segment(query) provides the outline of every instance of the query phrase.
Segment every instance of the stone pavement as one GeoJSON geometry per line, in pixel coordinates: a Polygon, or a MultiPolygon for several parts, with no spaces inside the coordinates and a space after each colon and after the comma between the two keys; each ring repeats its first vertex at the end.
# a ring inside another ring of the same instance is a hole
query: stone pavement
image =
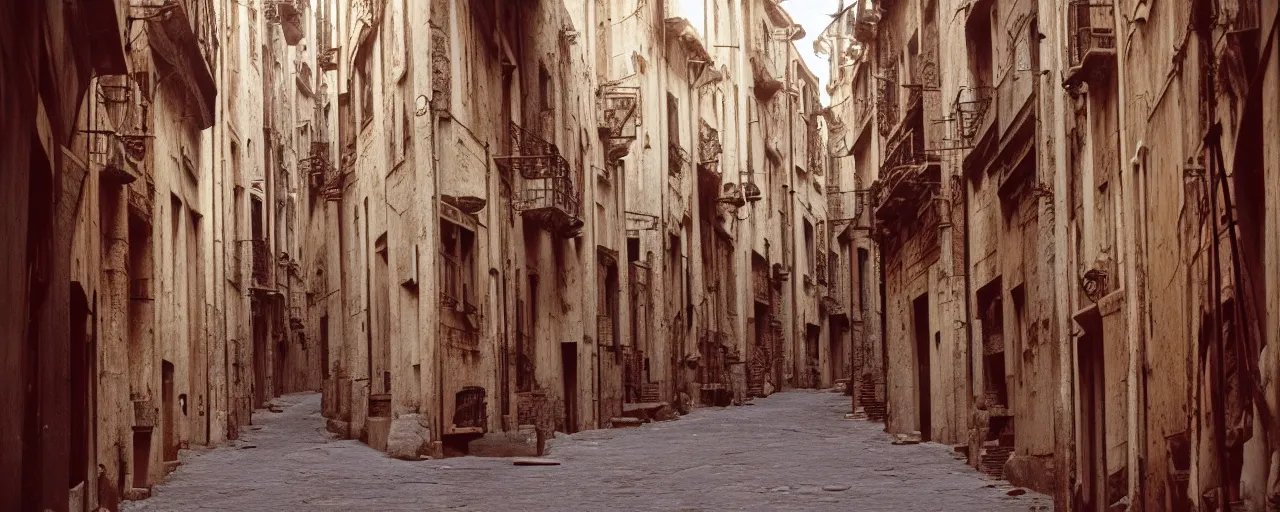
{"type": "Polygon", "coordinates": [[[353,440],[337,440],[325,430],[317,394],[289,395],[275,400],[284,407],[283,413],[256,412],[254,430],[246,430],[234,444],[203,452],[184,452],[181,466],[146,500],[127,503],[126,510],[283,510],[652,511],[1009,511],[1050,510],[1052,500],[1042,495],[1006,496],[1006,483],[990,480],[955,459],[949,446],[926,444],[894,446],[880,424],[842,418],[848,407],[848,397],[828,392],[793,391],[757,400],[750,406],[698,409],[678,420],[634,428],[588,431],[550,441],[549,456],[563,462],[561,466],[517,467],[508,459],[469,457],[421,461],[396,461],[353,440]]]}

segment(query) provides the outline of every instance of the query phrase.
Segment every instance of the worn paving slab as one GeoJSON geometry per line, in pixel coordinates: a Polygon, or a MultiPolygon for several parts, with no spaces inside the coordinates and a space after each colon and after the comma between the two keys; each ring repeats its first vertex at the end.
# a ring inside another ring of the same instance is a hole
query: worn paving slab
{"type": "Polygon", "coordinates": [[[146,500],[126,503],[126,510],[272,510],[651,511],[1010,511],[1049,510],[1052,500],[1035,492],[1011,498],[1006,483],[990,480],[954,458],[950,446],[929,444],[894,446],[880,424],[842,418],[848,410],[848,398],[831,392],[794,391],[756,400],[753,406],[699,409],[677,421],[649,424],[636,428],[588,431],[550,441],[550,456],[563,463],[559,466],[521,467],[506,459],[469,457],[423,461],[396,461],[354,440],[337,440],[324,429],[319,394],[302,394],[280,397],[283,413],[255,412],[256,430],[246,430],[237,443],[211,450],[184,452],[181,466],[146,500]]]}

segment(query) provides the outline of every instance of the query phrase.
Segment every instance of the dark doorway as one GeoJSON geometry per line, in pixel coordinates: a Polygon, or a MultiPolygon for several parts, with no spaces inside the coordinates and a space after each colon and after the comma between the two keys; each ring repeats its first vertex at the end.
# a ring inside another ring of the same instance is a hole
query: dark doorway
{"type": "Polygon", "coordinates": [[[331,378],[329,343],[329,317],[323,314],[320,318],[319,328],[320,334],[320,344],[321,373],[322,379],[327,380],[331,378]]]}
{"type": "Polygon", "coordinates": [[[95,402],[91,401],[92,393],[94,351],[89,319],[90,315],[88,298],[80,282],[72,282],[70,297],[70,326],[69,374],[70,378],[69,411],[68,417],[70,438],[69,455],[69,476],[68,487],[73,488],[85,482],[88,473],[88,460],[91,418],[89,412],[95,402]]]}
{"type": "Polygon", "coordinates": [[[164,461],[176,461],[178,457],[178,436],[176,430],[176,401],[174,375],[174,364],[168,361],[163,361],[162,366],[162,417],[164,461]]]}
{"type": "Polygon", "coordinates": [[[842,320],[833,318],[828,323],[829,337],[828,362],[832,386],[837,381],[843,379],[850,379],[851,360],[845,349],[843,341],[844,335],[847,329],[847,324],[842,320]]]}
{"type": "Polygon", "coordinates": [[[267,316],[263,300],[256,296],[251,299],[251,322],[253,334],[252,364],[253,368],[253,408],[259,408],[264,406],[266,399],[265,395],[266,389],[266,377],[267,369],[266,365],[267,337],[267,316]]]}
{"type": "Polygon", "coordinates": [[[1087,333],[1077,340],[1077,363],[1079,367],[1079,386],[1080,400],[1079,423],[1081,430],[1080,449],[1080,466],[1082,473],[1080,480],[1082,487],[1080,497],[1081,501],[1079,510],[1090,511],[1097,510],[1104,504],[1105,450],[1102,434],[1105,430],[1104,367],[1100,339],[1087,333]]]}
{"type": "Polygon", "coordinates": [[[577,407],[578,388],[577,379],[578,375],[577,360],[577,343],[561,343],[561,351],[563,378],[564,409],[565,432],[570,434],[578,431],[578,420],[577,407]]]}
{"type": "Polygon", "coordinates": [[[819,349],[821,334],[821,327],[809,323],[806,327],[805,357],[804,361],[802,382],[799,383],[801,387],[812,388],[817,388],[820,384],[819,349]]]}
{"type": "Polygon", "coordinates": [[[931,441],[931,411],[930,344],[928,295],[924,294],[914,300],[913,307],[913,320],[914,324],[916,368],[917,372],[916,381],[918,426],[922,441],[931,441]]]}

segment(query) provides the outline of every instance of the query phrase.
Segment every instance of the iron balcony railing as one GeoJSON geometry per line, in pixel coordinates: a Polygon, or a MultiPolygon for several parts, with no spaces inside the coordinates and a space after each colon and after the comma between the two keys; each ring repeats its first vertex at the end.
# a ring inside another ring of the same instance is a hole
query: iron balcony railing
{"type": "MultiPolygon", "coordinates": [[[[875,101],[877,125],[879,133],[883,136],[888,136],[898,122],[898,85],[896,81],[885,78],[878,78],[876,84],[876,97],[875,101]]],[[[889,77],[896,76],[896,65],[890,65],[883,70],[884,76],[889,77]]]]}
{"type": "Polygon", "coordinates": [[[512,141],[513,155],[495,157],[495,163],[506,172],[518,172],[525,181],[521,199],[514,203],[514,208],[519,211],[541,210],[548,208],[557,209],[574,218],[581,214],[581,196],[569,162],[555,145],[525,130],[514,122],[510,126],[512,141]]]}
{"type": "Polygon", "coordinates": [[[882,175],[888,174],[894,169],[905,166],[918,165],[926,162],[927,156],[925,149],[925,144],[923,127],[915,123],[908,122],[899,127],[890,138],[886,145],[885,156],[882,175]]]}
{"type": "Polygon", "coordinates": [[[964,147],[970,147],[974,145],[986,121],[994,97],[995,89],[989,86],[976,86],[961,88],[952,106],[952,114],[955,122],[957,142],[964,147]]]}

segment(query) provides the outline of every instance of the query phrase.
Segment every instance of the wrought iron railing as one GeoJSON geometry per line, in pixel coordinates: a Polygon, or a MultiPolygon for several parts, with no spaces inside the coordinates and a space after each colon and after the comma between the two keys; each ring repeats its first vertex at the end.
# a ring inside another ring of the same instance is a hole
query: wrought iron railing
{"type": "Polygon", "coordinates": [[[952,105],[952,113],[956,129],[956,139],[961,146],[968,147],[972,146],[985,122],[993,100],[995,89],[989,86],[975,86],[961,89],[952,105]]]}
{"type": "MultiPolygon", "coordinates": [[[[885,78],[877,80],[876,89],[876,114],[878,131],[883,136],[888,136],[898,122],[898,85],[896,81],[885,78]]],[[[886,76],[894,76],[896,72],[896,66],[891,66],[884,70],[886,76]]]]}
{"type": "Polygon", "coordinates": [[[523,212],[548,208],[558,209],[571,216],[581,216],[581,200],[576,186],[571,178],[565,177],[556,177],[526,181],[521,199],[512,204],[515,210],[523,212]]]}
{"type": "Polygon", "coordinates": [[[524,179],[542,179],[569,176],[570,166],[567,160],[563,157],[555,144],[541,138],[515,123],[509,125],[513,155],[495,157],[495,162],[499,167],[518,172],[524,179]]]}
{"type": "Polygon", "coordinates": [[[670,141],[669,146],[668,165],[669,175],[676,177],[680,177],[684,175],[687,167],[690,161],[690,156],[687,150],[683,149],[676,141],[670,141]]]}
{"type": "Polygon", "coordinates": [[[513,155],[495,157],[495,164],[507,171],[517,171],[525,181],[521,199],[512,204],[517,211],[541,210],[548,208],[558,209],[575,218],[581,214],[581,198],[578,182],[574,178],[570,164],[555,145],[523,129],[519,124],[511,123],[511,129],[513,155]]]}
{"type": "Polygon", "coordinates": [[[1116,46],[1114,27],[1115,27],[1113,4],[1083,0],[1070,0],[1068,13],[1069,47],[1068,55],[1070,67],[1080,67],[1083,63],[1091,51],[1114,51],[1116,46]]]}
{"type": "Polygon", "coordinates": [[[923,127],[919,123],[907,122],[898,128],[889,139],[886,145],[885,156],[882,166],[882,175],[898,167],[923,164],[927,159],[923,127]]]}

